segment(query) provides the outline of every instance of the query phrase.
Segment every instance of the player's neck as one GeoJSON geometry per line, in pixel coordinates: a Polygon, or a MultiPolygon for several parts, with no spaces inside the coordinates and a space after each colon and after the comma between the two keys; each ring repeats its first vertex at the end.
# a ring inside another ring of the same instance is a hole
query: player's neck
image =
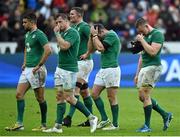
{"type": "Polygon", "coordinates": [[[37,30],[37,26],[32,26],[30,33],[31,32],[35,32],[33,31],[37,30]]]}
{"type": "Polygon", "coordinates": [[[80,24],[83,20],[81,19],[79,20],[75,23],[76,25],[80,24]]]}

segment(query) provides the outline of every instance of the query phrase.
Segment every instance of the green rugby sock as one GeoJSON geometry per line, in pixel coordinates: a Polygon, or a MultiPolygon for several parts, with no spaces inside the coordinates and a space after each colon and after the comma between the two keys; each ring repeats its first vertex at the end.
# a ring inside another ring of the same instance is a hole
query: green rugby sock
{"type": "Polygon", "coordinates": [[[111,105],[111,108],[113,120],[113,124],[116,128],[118,125],[118,118],[119,108],[118,104],[116,105],[111,105]]]}
{"type": "Polygon", "coordinates": [[[152,109],[152,105],[147,105],[149,106],[144,107],[145,121],[146,126],[150,127],[150,121],[152,109]]]}
{"type": "Polygon", "coordinates": [[[153,110],[157,111],[164,119],[167,115],[167,112],[165,110],[161,108],[156,100],[151,98],[152,106],[153,110]]]}
{"type": "Polygon", "coordinates": [[[104,104],[101,98],[100,97],[94,100],[94,101],[98,110],[99,111],[101,116],[101,120],[104,121],[108,119],[107,115],[104,108],[104,104]]]}
{"type": "Polygon", "coordinates": [[[56,123],[61,124],[62,124],[63,117],[65,113],[66,107],[66,103],[61,103],[57,104],[56,117],[57,115],[56,122],[56,123]]]}
{"type": "MultiPolygon", "coordinates": [[[[70,109],[68,115],[69,116],[72,118],[75,112],[76,108],[75,109],[74,105],[70,105],[70,109]]],[[[79,99],[79,95],[75,95],[75,96],[77,99],[78,101],[79,99]]]]}
{"type": "Polygon", "coordinates": [[[45,100],[43,103],[39,103],[40,108],[41,112],[41,121],[42,125],[46,125],[47,111],[47,104],[45,100]]]}
{"type": "Polygon", "coordinates": [[[73,106],[75,107],[80,111],[87,117],[91,114],[89,110],[85,107],[85,105],[78,100],[76,104],[73,106]]]}
{"type": "Polygon", "coordinates": [[[84,103],[88,110],[92,113],[92,106],[93,104],[91,96],[89,96],[83,99],[84,103]]]}
{"type": "Polygon", "coordinates": [[[25,105],[25,103],[24,99],[22,100],[17,100],[17,111],[18,113],[17,118],[17,122],[20,124],[24,123],[23,122],[23,117],[25,105]]]}

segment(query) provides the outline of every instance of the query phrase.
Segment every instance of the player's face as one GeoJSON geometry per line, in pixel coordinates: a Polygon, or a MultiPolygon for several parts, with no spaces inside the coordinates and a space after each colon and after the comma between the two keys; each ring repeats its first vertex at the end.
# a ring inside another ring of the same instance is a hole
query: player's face
{"type": "Polygon", "coordinates": [[[70,13],[69,18],[70,16],[70,21],[71,23],[75,23],[78,22],[80,15],[75,11],[77,10],[71,10],[70,13]]]}
{"type": "Polygon", "coordinates": [[[59,30],[62,32],[66,30],[67,24],[68,22],[65,20],[61,18],[63,17],[58,17],[56,20],[56,25],[60,26],[59,27],[59,30]]]}
{"type": "Polygon", "coordinates": [[[140,25],[139,27],[138,25],[137,32],[140,34],[147,35],[148,33],[148,26],[146,25],[140,25]]]}
{"type": "Polygon", "coordinates": [[[22,22],[23,26],[26,31],[30,31],[32,27],[32,22],[25,18],[24,18],[22,22]]]}
{"type": "Polygon", "coordinates": [[[101,38],[103,38],[105,34],[103,30],[101,30],[98,32],[98,36],[101,38]]]}

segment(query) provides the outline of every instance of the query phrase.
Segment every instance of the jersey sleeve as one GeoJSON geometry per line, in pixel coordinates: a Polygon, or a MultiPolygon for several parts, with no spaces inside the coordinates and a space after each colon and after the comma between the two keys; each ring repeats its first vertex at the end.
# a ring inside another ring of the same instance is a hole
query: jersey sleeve
{"type": "Polygon", "coordinates": [[[152,42],[156,43],[163,44],[164,40],[164,36],[163,35],[161,32],[156,32],[154,35],[153,33],[152,42]]]}
{"type": "Polygon", "coordinates": [[[48,43],[48,39],[46,35],[44,33],[40,33],[38,36],[38,40],[41,46],[43,46],[47,44],[48,43]]]}
{"type": "Polygon", "coordinates": [[[66,41],[70,43],[70,46],[74,45],[74,44],[77,40],[78,39],[79,39],[78,35],[79,36],[78,31],[77,33],[74,31],[70,31],[66,36],[64,39],[66,41]]]}
{"type": "Polygon", "coordinates": [[[107,46],[112,46],[114,41],[114,37],[112,35],[109,35],[105,36],[105,37],[103,41],[103,43],[105,43],[109,45],[107,46]]]}

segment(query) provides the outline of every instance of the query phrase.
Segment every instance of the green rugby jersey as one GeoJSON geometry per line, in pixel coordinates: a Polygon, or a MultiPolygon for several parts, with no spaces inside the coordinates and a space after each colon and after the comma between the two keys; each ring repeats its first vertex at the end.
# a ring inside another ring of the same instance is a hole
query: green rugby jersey
{"type": "MultiPolygon", "coordinates": [[[[84,54],[85,53],[86,53],[88,46],[89,45],[87,45],[90,34],[90,27],[88,23],[87,25],[87,23],[83,21],[78,24],[77,25],[73,24],[72,27],[76,29],[79,33],[80,37],[80,42],[78,56],[77,55],[78,59],[79,60],[80,60],[80,56],[84,54]]],[[[92,59],[92,58],[91,54],[87,59],[92,59]]]]}
{"type": "Polygon", "coordinates": [[[80,37],[76,29],[70,27],[67,31],[63,32],[61,32],[61,35],[64,40],[69,42],[70,44],[70,48],[66,50],[60,50],[59,53],[59,62],[58,67],[68,71],[76,72],[78,71],[77,58],[79,46],[80,41],[80,37]]]}
{"type": "Polygon", "coordinates": [[[47,37],[41,30],[37,29],[36,30],[32,32],[28,31],[25,36],[25,40],[26,54],[26,67],[33,67],[37,66],[41,59],[43,54],[44,50],[43,46],[48,43],[48,41],[47,37]]]}
{"type": "Polygon", "coordinates": [[[101,53],[101,67],[104,68],[117,67],[118,65],[118,56],[120,51],[121,45],[120,40],[117,34],[112,30],[111,30],[103,37],[102,41],[108,44],[108,47],[106,51],[105,49],[105,51],[101,53]]]}
{"type": "Polygon", "coordinates": [[[157,43],[161,44],[161,47],[157,54],[158,55],[153,56],[149,55],[146,51],[142,51],[142,67],[150,66],[153,65],[157,65],[155,66],[161,65],[160,55],[164,40],[164,36],[159,30],[155,29],[154,29],[144,37],[145,41],[150,44],[154,42],[155,43],[157,43]]]}

